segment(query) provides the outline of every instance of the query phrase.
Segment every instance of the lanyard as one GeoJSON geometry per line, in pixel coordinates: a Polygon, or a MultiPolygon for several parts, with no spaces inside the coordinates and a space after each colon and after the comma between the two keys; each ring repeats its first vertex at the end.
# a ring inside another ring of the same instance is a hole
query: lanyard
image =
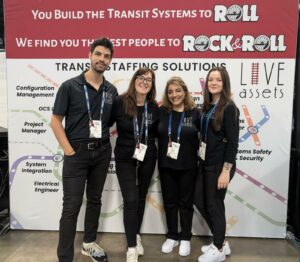
{"type": "Polygon", "coordinates": [[[134,131],[134,135],[136,140],[139,145],[140,142],[142,137],[144,124],[145,124],[145,143],[147,146],[148,134],[148,108],[147,101],[145,101],[144,109],[144,113],[142,119],[141,126],[141,130],[139,133],[139,129],[137,117],[136,115],[133,120],[134,131]]]}
{"type": "MultiPolygon", "coordinates": [[[[88,86],[84,85],[84,88],[86,100],[88,112],[90,123],[92,126],[93,124],[92,118],[91,114],[89,98],[88,94],[87,87],[88,86]]],[[[101,121],[104,108],[104,104],[106,93],[106,88],[103,89],[103,90],[101,102],[100,111],[100,121],[101,121]]]]}
{"type": "MultiPolygon", "coordinates": [[[[208,129],[209,123],[209,121],[216,109],[218,103],[216,103],[209,111],[206,118],[205,125],[205,141],[206,143],[208,129]]],[[[204,112],[201,116],[201,131],[202,131],[203,124],[204,118],[204,112]]],[[[202,132],[200,132],[201,135],[202,132]]]]}
{"type": "MultiPolygon", "coordinates": [[[[172,126],[172,111],[169,112],[168,121],[168,131],[169,143],[171,142],[172,126]]],[[[183,120],[185,115],[185,112],[182,112],[181,115],[180,121],[178,126],[177,133],[177,143],[179,143],[180,139],[180,135],[182,127],[183,120]]]]}

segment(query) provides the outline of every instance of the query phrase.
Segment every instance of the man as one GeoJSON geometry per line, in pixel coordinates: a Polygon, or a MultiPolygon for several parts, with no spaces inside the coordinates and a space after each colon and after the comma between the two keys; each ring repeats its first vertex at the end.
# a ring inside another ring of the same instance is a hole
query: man
{"type": "Polygon", "coordinates": [[[96,39],[92,44],[89,55],[90,61],[90,68],[78,76],[68,80],[62,84],[58,91],[55,102],[51,122],[52,129],[57,139],[65,154],[62,174],[63,188],[63,208],[60,221],[59,234],[59,241],[57,251],[58,257],[60,262],[69,262],[73,261],[74,253],[74,241],[76,230],[77,219],[81,206],[83,198],[85,186],[86,186],[86,208],[84,224],[84,233],[82,249],[81,253],[91,257],[93,261],[108,261],[105,251],[95,243],[101,207],[101,197],[111,157],[111,148],[109,136],[109,128],[108,124],[111,112],[113,99],[117,94],[116,88],[104,78],[103,74],[108,67],[112,59],[113,53],[113,44],[106,38],[96,39]],[[65,117],[65,128],[63,127],[62,122],[65,117]]]}

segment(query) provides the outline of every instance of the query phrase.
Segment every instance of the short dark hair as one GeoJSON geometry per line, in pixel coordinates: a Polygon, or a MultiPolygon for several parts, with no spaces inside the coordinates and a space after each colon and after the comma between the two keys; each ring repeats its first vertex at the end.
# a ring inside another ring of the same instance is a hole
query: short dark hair
{"type": "Polygon", "coordinates": [[[91,45],[90,51],[92,54],[97,46],[101,46],[105,47],[109,49],[111,53],[111,57],[113,57],[113,55],[114,51],[112,42],[107,38],[106,37],[102,37],[104,38],[100,38],[95,40],[94,41],[91,45]]]}

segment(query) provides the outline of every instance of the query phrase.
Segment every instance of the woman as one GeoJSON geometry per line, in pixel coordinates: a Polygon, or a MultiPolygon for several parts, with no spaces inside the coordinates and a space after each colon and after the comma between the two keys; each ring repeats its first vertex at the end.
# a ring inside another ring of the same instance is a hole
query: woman
{"type": "Polygon", "coordinates": [[[173,248],[178,245],[180,240],[179,255],[184,256],[189,256],[191,249],[190,243],[193,212],[193,191],[197,168],[197,152],[198,144],[197,127],[196,127],[199,116],[199,112],[183,80],[179,77],[173,77],[167,82],[163,99],[159,112],[158,137],[158,166],[160,175],[162,192],[168,230],[166,240],[163,244],[161,249],[163,253],[168,253],[172,252],[173,248]],[[181,232],[178,232],[178,217],[180,218],[181,232]]]}
{"type": "Polygon", "coordinates": [[[134,73],[130,82],[128,90],[114,101],[112,116],[116,124],[118,135],[115,150],[116,171],[122,193],[124,204],[124,226],[128,245],[127,258],[127,262],[133,262],[138,261],[138,255],[143,255],[144,251],[139,233],[143,218],[145,206],[145,200],[156,163],[157,153],[154,136],[154,126],[157,122],[157,115],[158,107],[155,101],[156,92],[154,72],[148,68],[141,68],[134,73]]]}
{"type": "Polygon", "coordinates": [[[231,98],[231,92],[230,81],[228,73],[224,67],[215,67],[210,70],[206,79],[206,87],[204,95],[204,103],[201,110],[202,112],[200,120],[200,146],[199,150],[200,160],[200,165],[195,188],[195,205],[206,221],[210,229],[213,236],[213,241],[210,245],[201,247],[203,254],[198,259],[199,262],[205,262],[224,261],[227,255],[231,253],[229,245],[225,238],[226,225],[224,201],[228,185],[235,172],[235,162],[238,148],[239,130],[239,111],[235,104],[231,98]]]}

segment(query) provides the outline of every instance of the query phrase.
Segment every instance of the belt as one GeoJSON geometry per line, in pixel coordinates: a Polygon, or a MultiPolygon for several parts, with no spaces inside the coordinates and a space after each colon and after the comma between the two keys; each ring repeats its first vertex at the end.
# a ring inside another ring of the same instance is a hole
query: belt
{"type": "Polygon", "coordinates": [[[71,144],[75,151],[78,150],[94,150],[109,143],[110,141],[110,139],[105,139],[97,141],[82,143],[84,142],[71,142],[71,144]]]}

